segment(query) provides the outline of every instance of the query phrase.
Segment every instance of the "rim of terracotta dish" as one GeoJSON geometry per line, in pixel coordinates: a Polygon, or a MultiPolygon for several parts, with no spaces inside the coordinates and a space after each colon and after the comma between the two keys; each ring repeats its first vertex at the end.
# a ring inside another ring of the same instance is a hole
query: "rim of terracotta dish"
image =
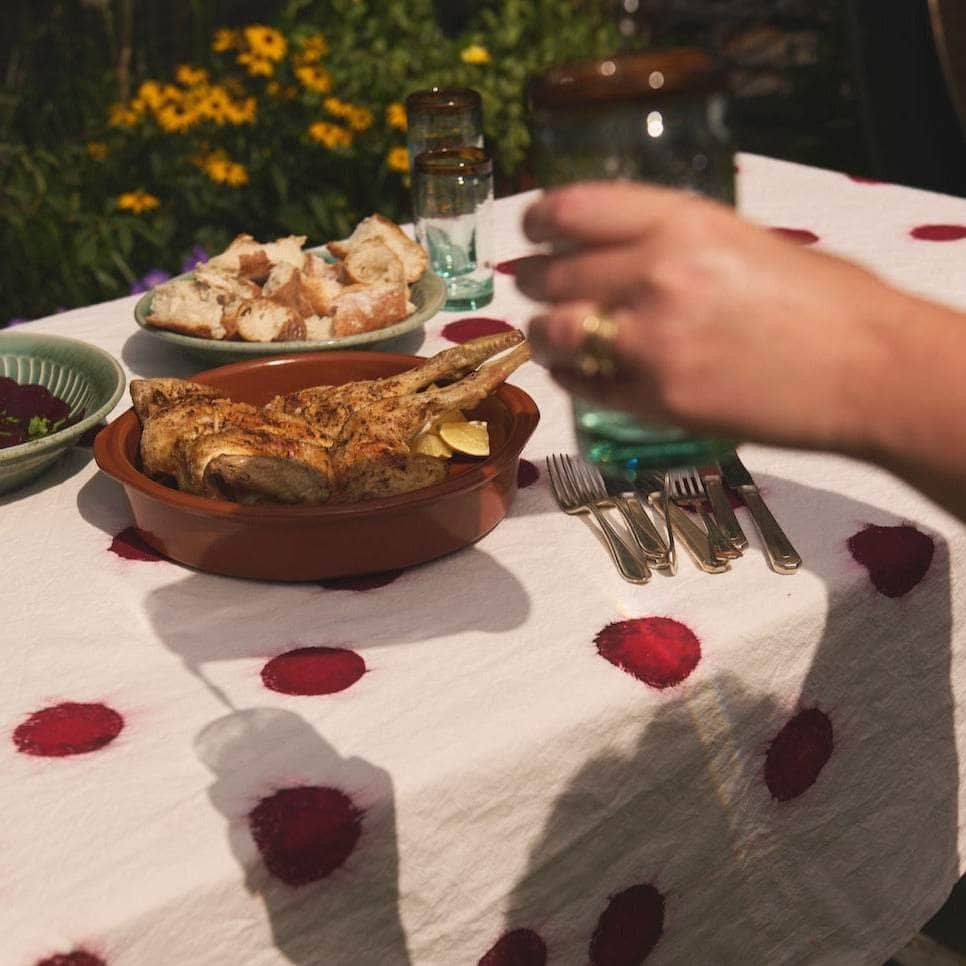
{"type": "MultiPolygon", "coordinates": [[[[494,394],[506,405],[514,418],[514,425],[504,445],[479,464],[441,483],[396,496],[343,505],[324,504],[303,506],[250,506],[182,492],[152,480],[135,467],[127,456],[125,445],[131,434],[140,430],[138,418],[132,407],[98,433],[94,443],[95,461],[102,471],[119,482],[167,505],[197,516],[239,519],[252,522],[299,523],[309,518],[366,516],[385,511],[414,507],[458,496],[485,486],[519,455],[539,422],[540,414],[535,402],[526,392],[518,387],[504,383],[494,394]]],[[[311,359],[310,354],[297,356],[235,363],[204,372],[188,378],[208,383],[207,375],[232,370],[243,370],[284,363],[290,358],[303,362],[311,359]]],[[[425,357],[380,353],[378,357],[397,361],[423,361],[425,357]]],[[[339,353],[339,355],[372,358],[372,353],[339,353]]],[[[318,353],[326,361],[333,361],[334,353],[318,353]]]]}

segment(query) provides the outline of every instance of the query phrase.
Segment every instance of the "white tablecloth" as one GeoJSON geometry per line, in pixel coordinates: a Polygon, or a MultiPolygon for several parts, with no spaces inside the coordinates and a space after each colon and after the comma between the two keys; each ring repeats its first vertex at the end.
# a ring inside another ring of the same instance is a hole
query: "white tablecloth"
{"type": "MultiPolygon", "coordinates": [[[[364,585],[272,585],[211,576],[138,552],[122,492],[80,447],[27,489],[0,498],[0,731],[0,904],[4,908],[0,963],[131,966],[317,964],[556,964],[881,963],[939,907],[962,868],[966,723],[963,527],[886,473],[843,458],[747,446],[742,454],[806,563],[794,577],[769,571],[746,510],[737,511],[753,545],[726,575],[705,575],[684,560],[677,576],[638,587],[620,581],[588,525],[557,510],[540,469],[546,453],[573,450],[568,402],[532,363],[512,378],[537,400],[543,419],[526,452],[519,493],[508,518],[478,544],[448,558],[364,585]]],[[[915,291],[966,306],[965,243],[953,228],[910,231],[924,225],[966,226],[966,202],[747,155],[740,157],[740,205],[752,220],[814,233],[821,247],[856,258],[915,291]]],[[[28,327],[94,342],[121,359],[130,376],[189,375],[198,364],[135,328],[132,297],[40,319],[28,327]]],[[[500,260],[528,252],[517,223],[529,195],[497,202],[500,260]]],[[[524,326],[532,308],[499,273],[495,301],[480,315],[524,326]]],[[[442,312],[401,348],[427,355],[450,344],[442,332],[459,317],[442,312]]]]}

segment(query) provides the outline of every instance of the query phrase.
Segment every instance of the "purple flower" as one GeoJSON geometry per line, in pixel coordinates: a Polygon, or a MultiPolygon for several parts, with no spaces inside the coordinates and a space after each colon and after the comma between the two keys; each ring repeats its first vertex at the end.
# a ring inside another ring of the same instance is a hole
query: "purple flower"
{"type": "Polygon", "coordinates": [[[131,285],[130,294],[135,294],[145,292],[149,290],[156,285],[160,284],[170,278],[170,274],[160,269],[152,269],[141,278],[137,280],[131,285]]]}
{"type": "Polygon", "coordinates": [[[187,273],[191,271],[198,265],[208,260],[208,255],[205,249],[199,245],[194,245],[190,253],[185,259],[181,268],[181,273],[187,273]]]}

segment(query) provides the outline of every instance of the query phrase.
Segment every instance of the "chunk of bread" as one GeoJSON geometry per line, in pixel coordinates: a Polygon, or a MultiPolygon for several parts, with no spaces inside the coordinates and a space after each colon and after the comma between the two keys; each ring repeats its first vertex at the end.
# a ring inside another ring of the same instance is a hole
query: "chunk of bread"
{"type": "Polygon", "coordinates": [[[206,263],[209,267],[253,280],[264,280],[268,275],[272,267],[280,263],[288,263],[297,268],[301,268],[304,256],[302,249],[307,236],[289,236],[266,243],[259,243],[251,235],[241,234],[234,239],[225,251],[215,256],[206,263]]]}
{"type": "Polygon", "coordinates": [[[305,338],[309,340],[326,340],[333,337],[332,324],[332,319],[326,316],[311,315],[304,320],[305,328],[305,338]]]}
{"type": "Polygon", "coordinates": [[[353,247],[342,263],[342,274],[347,283],[369,284],[380,283],[400,284],[406,282],[406,273],[401,259],[381,239],[373,238],[353,247]]]}
{"type": "Polygon", "coordinates": [[[337,297],[342,294],[345,286],[341,280],[341,264],[333,264],[320,257],[306,252],[303,264],[302,279],[304,289],[315,314],[321,316],[330,314],[337,297]]]}
{"type": "Polygon", "coordinates": [[[332,331],[335,336],[351,335],[383,328],[402,320],[408,315],[408,290],[405,284],[379,283],[374,285],[356,285],[347,287],[335,301],[332,322],[332,331]]]}
{"type": "Polygon", "coordinates": [[[260,297],[244,303],[237,314],[237,335],[245,341],[262,343],[305,339],[305,323],[293,310],[271,299],[260,297]]]}
{"type": "Polygon", "coordinates": [[[261,291],[262,296],[273,300],[291,309],[303,320],[316,313],[301,271],[290,264],[282,262],[275,266],[271,271],[261,291]]]}
{"type": "Polygon", "coordinates": [[[379,240],[394,252],[403,264],[407,281],[411,283],[417,281],[428,266],[428,254],[419,244],[408,237],[398,225],[382,215],[376,213],[359,222],[352,234],[346,239],[330,242],[328,246],[329,251],[338,258],[347,258],[354,249],[371,240],[379,240]]]}
{"type": "Polygon", "coordinates": [[[202,280],[192,277],[172,279],[155,287],[152,292],[151,311],[145,320],[149,325],[183,334],[218,340],[230,338],[233,333],[230,325],[226,326],[224,319],[224,305],[218,291],[202,280]]]}

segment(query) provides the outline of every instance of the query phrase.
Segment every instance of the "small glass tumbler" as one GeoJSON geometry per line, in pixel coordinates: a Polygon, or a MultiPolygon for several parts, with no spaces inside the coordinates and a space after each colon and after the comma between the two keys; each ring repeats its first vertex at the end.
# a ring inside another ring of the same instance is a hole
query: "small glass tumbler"
{"type": "MultiPolygon", "coordinates": [[[[528,91],[532,140],[531,158],[537,180],[545,187],[585,180],[628,179],[646,181],[694,191],[732,205],[734,201],[734,153],[725,122],[725,87],[722,75],[704,52],[686,47],[618,55],[560,67],[530,81],[528,91]]],[[[626,412],[612,410],[576,397],[573,402],[577,438],[582,454],[591,461],[624,472],[710,462],[734,447],[734,441],[699,437],[673,426],[644,423],[626,412]]]]}
{"type": "Polygon", "coordinates": [[[411,176],[413,172],[416,157],[423,152],[465,146],[484,147],[484,138],[482,124],[482,103],[480,93],[468,88],[433,88],[411,92],[406,99],[407,129],[407,140],[411,176]]]}
{"type": "Polygon", "coordinates": [[[477,309],[487,304],[493,299],[492,226],[493,186],[493,169],[491,157],[482,148],[465,146],[420,153],[415,160],[413,187],[413,201],[417,241],[428,251],[431,269],[444,280],[447,292],[445,310],[458,311],[477,309]]]}

